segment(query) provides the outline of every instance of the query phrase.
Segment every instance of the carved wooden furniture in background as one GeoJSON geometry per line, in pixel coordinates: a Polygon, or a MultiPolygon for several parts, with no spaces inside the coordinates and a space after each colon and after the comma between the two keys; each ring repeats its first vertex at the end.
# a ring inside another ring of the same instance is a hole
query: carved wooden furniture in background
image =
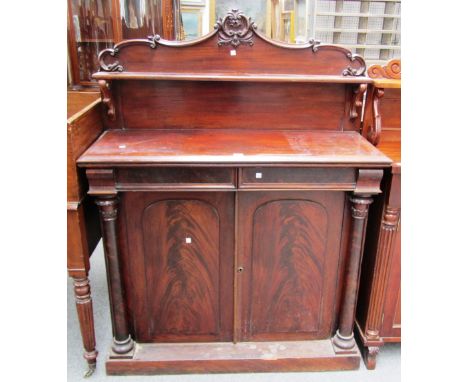
{"type": "Polygon", "coordinates": [[[145,374],[150,373],[336,370],[358,369],[360,358],[353,331],[362,250],[368,210],[373,195],[380,193],[381,176],[391,161],[359,134],[362,97],[371,80],[364,76],[365,62],[345,49],[313,42],[293,46],[270,41],[257,33],[254,22],[235,9],[222,19],[212,33],[195,41],[177,43],[154,37],[124,42],[100,53],[101,71],[94,75],[104,90],[106,131],[77,161],[86,171],[90,186],[89,194],[94,196],[100,209],[111,304],[114,341],[106,366],[108,374],[145,374]]]}
{"type": "Polygon", "coordinates": [[[400,78],[401,64],[399,60],[392,60],[385,67],[373,66],[369,68],[368,73],[374,80],[368,90],[367,105],[364,115],[364,128],[363,133],[369,137],[371,141],[378,143],[378,148],[393,160],[392,168],[386,170],[382,186],[383,194],[378,196],[370,211],[367,238],[363,262],[361,288],[358,305],[357,318],[357,333],[364,347],[364,356],[366,367],[374,370],[379,349],[385,342],[401,342],[400,266],[401,256],[400,233],[400,223],[401,198],[400,194],[401,176],[400,148],[401,144],[401,85],[400,78]]]}
{"type": "Polygon", "coordinates": [[[79,89],[88,86],[97,86],[97,84],[91,77],[94,72],[100,68],[97,58],[98,52],[123,40],[140,37],[145,37],[151,34],[158,34],[170,40],[175,38],[174,19],[174,4],[173,0],[146,1],[146,9],[140,1],[132,0],[68,0],[68,47],[70,76],[69,81],[72,88],[79,89]],[[138,7],[138,14],[134,13],[138,7]]]}
{"type": "Polygon", "coordinates": [[[67,129],[67,254],[67,265],[69,276],[73,278],[77,310],[83,342],[85,350],[84,356],[89,365],[89,373],[95,369],[97,353],[95,341],[91,295],[88,273],[90,268],[89,259],[100,238],[99,220],[96,206],[87,194],[88,184],[84,171],[76,167],[76,160],[102,132],[101,102],[98,93],[90,93],[68,92],[67,129]]]}

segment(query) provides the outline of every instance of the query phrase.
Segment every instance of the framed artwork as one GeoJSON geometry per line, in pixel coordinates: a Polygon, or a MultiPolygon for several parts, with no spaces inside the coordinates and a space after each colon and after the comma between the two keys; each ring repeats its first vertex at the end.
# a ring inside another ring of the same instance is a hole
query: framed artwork
{"type": "Polygon", "coordinates": [[[185,0],[181,1],[181,7],[188,6],[199,6],[204,7],[206,2],[206,0],[185,0]]]}
{"type": "Polygon", "coordinates": [[[308,34],[308,22],[309,16],[308,12],[309,6],[309,0],[296,0],[295,9],[295,26],[294,24],[295,30],[295,43],[306,43],[308,40],[307,36],[308,34]]]}
{"type": "Polygon", "coordinates": [[[203,24],[203,9],[198,8],[186,7],[182,6],[181,8],[182,24],[183,22],[184,39],[186,40],[195,39],[201,36],[203,27],[202,22],[203,24]]]}
{"type": "Polygon", "coordinates": [[[280,39],[286,42],[293,43],[295,42],[295,26],[294,11],[286,11],[281,13],[280,32],[280,39]]]}

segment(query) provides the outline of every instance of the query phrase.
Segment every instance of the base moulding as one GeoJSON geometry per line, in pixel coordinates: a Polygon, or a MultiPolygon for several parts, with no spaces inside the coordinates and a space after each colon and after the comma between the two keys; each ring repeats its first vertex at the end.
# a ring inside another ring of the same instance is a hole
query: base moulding
{"type": "Polygon", "coordinates": [[[354,352],[339,354],[335,353],[330,339],[325,340],[303,341],[243,342],[234,344],[230,342],[214,343],[136,343],[133,358],[108,358],[106,365],[107,374],[114,375],[180,374],[187,373],[224,373],[247,372],[295,372],[341,370],[354,370],[359,368],[361,356],[357,346],[353,347],[354,352]]]}

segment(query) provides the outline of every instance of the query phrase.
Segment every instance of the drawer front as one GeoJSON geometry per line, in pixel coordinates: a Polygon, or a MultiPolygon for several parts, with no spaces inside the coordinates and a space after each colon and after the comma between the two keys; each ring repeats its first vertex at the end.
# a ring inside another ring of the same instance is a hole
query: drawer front
{"type": "Polygon", "coordinates": [[[239,188],[246,189],[256,189],[254,188],[269,189],[329,189],[350,190],[354,189],[356,182],[356,171],[352,168],[303,168],[293,167],[283,168],[256,167],[252,168],[242,168],[240,171],[240,177],[239,188]]]}
{"type": "Polygon", "coordinates": [[[235,171],[231,168],[205,168],[161,167],[159,168],[123,168],[117,170],[116,178],[117,188],[122,191],[129,190],[135,190],[174,189],[235,189],[235,171]]]}

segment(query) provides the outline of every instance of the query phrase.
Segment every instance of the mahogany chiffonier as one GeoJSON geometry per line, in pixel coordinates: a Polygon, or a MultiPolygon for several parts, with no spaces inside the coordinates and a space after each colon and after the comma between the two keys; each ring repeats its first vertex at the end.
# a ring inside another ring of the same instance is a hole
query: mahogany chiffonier
{"type": "Polygon", "coordinates": [[[365,76],[365,60],[343,48],[311,42],[298,46],[271,41],[258,33],[252,20],[234,9],[204,38],[186,42],[166,41],[156,35],[145,39],[124,41],[99,53],[101,70],[93,75],[99,82],[106,111],[106,130],[77,161],[87,171],[89,194],[95,197],[100,213],[111,306],[113,341],[106,368],[108,374],[337,370],[358,369],[361,355],[353,335],[360,269],[368,209],[374,195],[379,194],[383,172],[392,162],[360,134],[360,115],[364,93],[372,80],[365,76]]]}
{"type": "Polygon", "coordinates": [[[361,285],[356,318],[356,331],[363,347],[365,364],[370,370],[376,367],[376,358],[380,348],[386,342],[401,342],[401,325],[400,278],[401,266],[400,221],[401,199],[400,191],[401,179],[401,65],[400,60],[392,60],[385,66],[371,66],[368,71],[369,77],[373,78],[373,84],[369,86],[364,117],[363,134],[393,161],[392,166],[385,170],[382,186],[383,193],[376,198],[375,202],[370,208],[368,229],[362,268],[361,285]]]}
{"type": "Polygon", "coordinates": [[[67,266],[69,276],[73,278],[76,304],[82,337],[85,350],[84,356],[89,366],[88,375],[95,369],[97,353],[95,346],[95,341],[92,304],[88,276],[90,267],[89,259],[101,237],[98,209],[91,197],[87,195],[88,187],[86,176],[83,169],[77,169],[76,160],[102,132],[103,128],[102,122],[101,101],[97,92],[68,92],[67,97],[67,230],[67,266]]]}

